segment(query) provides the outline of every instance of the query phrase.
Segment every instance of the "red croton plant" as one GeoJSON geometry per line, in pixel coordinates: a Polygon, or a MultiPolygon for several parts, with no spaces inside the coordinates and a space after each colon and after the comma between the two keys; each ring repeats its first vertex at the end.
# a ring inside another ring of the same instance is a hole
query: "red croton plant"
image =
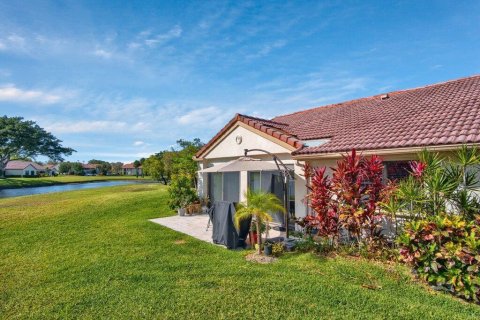
{"type": "Polygon", "coordinates": [[[363,231],[369,237],[374,237],[381,217],[377,209],[384,186],[382,182],[383,163],[380,157],[374,155],[368,158],[359,155],[353,150],[337,162],[336,168],[332,168],[332,179],[327,176],[325,167],[312,168],[307,164],[305,168],[305,176],[307,181],[308,195],[308,204],[312,208],[313,214],[303,219],[302,224],[309,229],[315,228],[320,236],[328,237],[332,239],[338,238],[340,228],[347,230],[351,238],[360,240],[363,231]]]}

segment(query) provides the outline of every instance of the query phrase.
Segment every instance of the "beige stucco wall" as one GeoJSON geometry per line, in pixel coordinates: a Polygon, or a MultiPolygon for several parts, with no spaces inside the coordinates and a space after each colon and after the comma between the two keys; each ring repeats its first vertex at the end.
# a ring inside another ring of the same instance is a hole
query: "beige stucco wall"
{"type": "Polygon", "coordinates": [[[31,171],[34,171],[34,175],[38,174],[37,173],[37,169],[35,169],[32,165],[28,165],[25,169],[11,169],[5,170],[5,175],[8,176],[21,176],[26,175],[27,170],[30,174],[31,171]]]}
{"type": "MultiPolygon", "coordinates": [[[[284,147],[251,131],[241,126],[238,126],[232,131],[205,156],[206,159],[214,159],[230,157],[238,157],[243,155],[244,149],[263,149],[275,154],[290,153],[290,151],[284,147]],[[242,137],[242,144],[237,144],[236,139],[237,136],[242,137]]],[[[254,152],[248,155],[259,155],[263,153],[254,152]]]]}
{"type": "MultiPolygon", "coordinates": [[[[284,146],[260,135],[248,129],[241,126],[237,126],[230,132],[206,155],[204,159],[198,162],[199,166],[199,170],[231,161],[239,158],[244,155],[244,149],[261,149],[266,150],[274,154],[286,164],[294,165],[296,184],[297,186],[297,180],[303,178],[296,175],[300,172],[295,160],[292,160],[291,151],[284,146]],[[242,141],[239,145],[236,140],[237,136],[241,136],[242,141]]],[[[199,172],[198,175],[198,188],[199,196],[203,197],[207,195],[208,185],[208,174],[199,172]]],[[[244,201],[244,194],[248,186],[248,172],[243,170],[240,174],[240,200],[244,201]]],[[[247,155],[269,162],[274,163],[271,156],[260,152],[252,152],[247,155]]]]}

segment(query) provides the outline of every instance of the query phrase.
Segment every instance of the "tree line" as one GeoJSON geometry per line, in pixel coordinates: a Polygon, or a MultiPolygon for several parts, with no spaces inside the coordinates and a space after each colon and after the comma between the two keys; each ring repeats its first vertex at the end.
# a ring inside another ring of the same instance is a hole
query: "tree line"
{"type": "Polygon", "coordinates": [[[165,184],[169,184],[174,179],[180,177],[188,179],[192,187],[196,186],[197,178],[196,179],[197,163],[192,159],[197,152],[204,144],[200,139],[196,138],[191,141],[182,139],[181,139],[176,142],[176,146],[169,149],[158,152],[145,159],[142,163],[142,168],[145,174],[165,184]]]}
{"type": "MultiPolygon", "coordinates": [[[[65,156],[69,156],[76,151],[74,149],[63,146],[63,142],[39,126],[33,121],[25,120],[21,117],[13,117],[1,116],[0,121],[0,177],[4,176],[6,166],[9,161],[15,159],[30,159],[41,155],[50,158],[49,164],[59,163],[59,173],[68,174],[84,174],[84,169],[81,162],[62,162],[65,156]]],[[[196,184],[196,177],[197,165],[193,158],[196,152],[204,145],[200,139],[196,138],[191,141],[182,139],[176,141],[176,146],[159,152],[148,157],[135,160],[133,164],[137,170],[141,165],[143,173],[167,185],[176,177],[181,177],[188,180],[193,188],[196,184]]],[[[119,162],[110,163],[102,160],[92,159],[88,163],[97,165],[98,174],[121,174],[123,163],[119,162]]]]}

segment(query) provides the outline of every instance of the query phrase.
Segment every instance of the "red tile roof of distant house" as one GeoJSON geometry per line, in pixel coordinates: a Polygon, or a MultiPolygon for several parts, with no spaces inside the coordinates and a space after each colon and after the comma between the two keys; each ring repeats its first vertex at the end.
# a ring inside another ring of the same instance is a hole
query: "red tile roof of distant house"
{"type": "MultiPolygon", "coordinates": [[[[276,117],[271,120],[267,120],[238,115],[231,121],[249,118],[251,122],[243,120],[252,127],[261,127],[262,131],[274,136],[274,132],[282,134],[280,140],[295,141],[294,145],[299,147],[292,154],[312,154],[345,152],[354,148],[358,150],[369,150],[446,145],[454,145],[466,143],[480,143],[480,75],[469,77],[436,84],[412,89],[397,91],[320,107],[276,117]],[[323,140],[323,144],[308,146],[308,140],[323,140]]],[[[225,127],[196,155],[198,156],[226,131],[225,127]]]]}
{"type": "Polygon", "coordinates": [[[8,162],[5,168],[7,170],[22,170],[31,165],[37,170],[43,170],[45,169],[43,166],[36,163],[30,161],[16,160],[12,160],[8,162]]]}
{"type": "Polygon", "coordinates": [[[86,163],[88,164],[82,163],[83,170],[84,169],[95,169],[100,165],[96,164],[92,164],[86,163]]]}
{"type": "MultiPolygon", "coordinates": [[[[135,169],[135,167],[133,163],[127,163],[129,164],[125,164],[121,167],[124,169],[135,169]]],[[[140,168],[142,168],[142,166],[137,167],[140,168]]]]}

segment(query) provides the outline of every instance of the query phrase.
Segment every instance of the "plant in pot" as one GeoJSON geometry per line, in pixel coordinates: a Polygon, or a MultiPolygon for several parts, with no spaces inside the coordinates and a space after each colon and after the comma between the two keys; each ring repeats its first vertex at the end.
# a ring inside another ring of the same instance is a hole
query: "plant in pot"
{"type": "Polygon", "coordinates": [[[264,245],[264,252],[265,256],[270,256],[272,255],[272,251],[273,243],[272,243],[268,241],[266,241],[264,245]]]}
{"type": "Polygon", "coordinates": [[[258,243],[257,250],[260,255],[262,251],[261,236],[261,224],[265,222],[273,221],[271,214],[268,212],[284,212],[285,210],[280,200],[273,194],[260,191],[256,192],[256,191],[247,190],[246,195],[245,193],[246,202],[239,203],[237,206],[237,211],[235,215],[235,222],[238,228],[240,221],[247,219],[252,218],[252,223],[256,224],[256,230],[258,243]]]}
{"type": "MultiPolygon", "coordinates": [[[[250,230],[250,234],[249,234],[252,247],[253,246],[258,243],[257,229],[257,225],[256,223],[252,223],[250,230]]],[[[265,222],[261,222],[260,225],[260,234],[262,234],[266,231],[267,227],[265,222]]]]}

